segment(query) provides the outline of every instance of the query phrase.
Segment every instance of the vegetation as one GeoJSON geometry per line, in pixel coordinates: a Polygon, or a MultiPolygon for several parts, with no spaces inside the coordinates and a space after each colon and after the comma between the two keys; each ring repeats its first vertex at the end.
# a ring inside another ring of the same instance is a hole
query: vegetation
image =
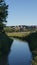
{"type": "Polygon", "coordinates": [[[0,31],[0,47],[1,51],[5,52],[9,50],[9,46],[10,47],[13,40],[8,37],[5,33],[1,33],[0,31]]]}
{"type": "Polygon", "coordinates": [[[18,26],[8,26],[4,27],[5,32],[9,33],[16,32],[30,32],[37,31],[37,26],[29,26],[22,25],[18,26]]]}
{"type": "Polygon", "coordinates": [[[35,33],[30,33],[29,35],[25,37],[25,40],[28,41],[31,48],[31,50],[33,50],[37,49],[37,32],[33,32],[35,33]]]}
{"type": "Polygon", "coordinates": [[[5,32],[9,33],[10,32],[14,32],[16,31],[12,28],[5,27],[7,28],[4,27],[5,32]]]}
{"type": "Polygon", "coordinates": [[[29,32],[14,32],[10,33],[6,33],[8,36],[13,37],[20,37],[21,38],[26,36],[31,33],[29,32]]]}
{"type": "Polygon", "coordinates": [[[25,37],[25,40],[29,42],[29,45],[33,55],[33,59],[32,63],[33,65],[37,65],[37,32],[33,33],[31,33],[31,34],[25,37]]]}
{"type": "Polygon", "coordinates": [[[7,8],[8,10],[8,4],[7,6],[4,0],[0,0],[0,31],[2,31],[4,26],[4,22],[8,22],[6,20],[8,13],[7,8]]]}

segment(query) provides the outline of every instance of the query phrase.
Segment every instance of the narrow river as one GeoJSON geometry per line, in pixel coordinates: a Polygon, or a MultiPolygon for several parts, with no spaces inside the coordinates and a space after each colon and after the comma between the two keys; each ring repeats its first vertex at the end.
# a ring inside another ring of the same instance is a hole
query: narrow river
{"type": "Polygon", "coordinates": [[[27,42],[19,41],[21,40],[14,39],[13,43],[12,43],[10,52],[8,58],[9,65],[31,65],[32,55],[30,51],[29,46],[27,42]]]}

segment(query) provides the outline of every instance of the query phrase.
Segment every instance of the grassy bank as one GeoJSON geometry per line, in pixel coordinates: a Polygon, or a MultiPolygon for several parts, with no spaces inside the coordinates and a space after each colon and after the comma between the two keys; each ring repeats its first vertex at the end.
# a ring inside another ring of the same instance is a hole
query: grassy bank
{"type": "Polygon", "coordinates": [[[8,37],[5,33],[0,32],[0,56],[2,56],[4,54],[8,53],[10,49],[10,47],[12,43],[13,40],[8,37]]]}
{"type": "Polygon", "coordinates": [[[33,65],[37,65],[37,32],[33,33],[32,33],[25,37],[24,39],[29,42],[29,45],[33,55],[33,59],[32,63],[33,65]]]}
{"type": "Polygon", "coordinates": [[[10,50],[11,45],[13,41],[13,40],[8,37],[5,33],[0,32],[0,65],[7,65],[8,63],[8,57],[10,50]]]}

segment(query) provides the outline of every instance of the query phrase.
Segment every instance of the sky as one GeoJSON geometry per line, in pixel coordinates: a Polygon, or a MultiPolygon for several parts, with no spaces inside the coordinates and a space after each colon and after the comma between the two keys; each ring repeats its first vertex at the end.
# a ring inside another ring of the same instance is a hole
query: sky
{"type": "Polygon", "coordinates": [[[37,25],[37,0],[6,0],[6,4],[8,4],[9,5],[8,10],[8,15],[7,22],[8,20],[7,24],[8,26],[12,26],[16,25],[14,26],[19,25],[37,25]]]}

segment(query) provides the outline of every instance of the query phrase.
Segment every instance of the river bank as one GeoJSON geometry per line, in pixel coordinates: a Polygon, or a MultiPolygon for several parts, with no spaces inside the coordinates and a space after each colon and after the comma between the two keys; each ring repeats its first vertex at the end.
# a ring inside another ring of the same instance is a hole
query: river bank
{"type": "Polygon", "coordinates": [[[13,40],[8,37],[5,33],[0,32],[0,56],[4,55],[2,54],[8,53],[8,52],[13,41],[13,40]]]}
{"type": "Polygon", "coordinates": [[[8,60],[7,59],[10,52],[10,48],[12,44],[13,40],[14,39],[10,39],[5,33],[6,32],[0,32],[0,65],[7,65],[8,64],[8,60]]]}
{"type": "Polygon", "coordinates": [[[37,32],[33,33],[32,33],[25,37],[25,40],[28,41],[29,45],[33,55],[33,59],[32,63],[33,65],[37,65],[37,32]]]}

